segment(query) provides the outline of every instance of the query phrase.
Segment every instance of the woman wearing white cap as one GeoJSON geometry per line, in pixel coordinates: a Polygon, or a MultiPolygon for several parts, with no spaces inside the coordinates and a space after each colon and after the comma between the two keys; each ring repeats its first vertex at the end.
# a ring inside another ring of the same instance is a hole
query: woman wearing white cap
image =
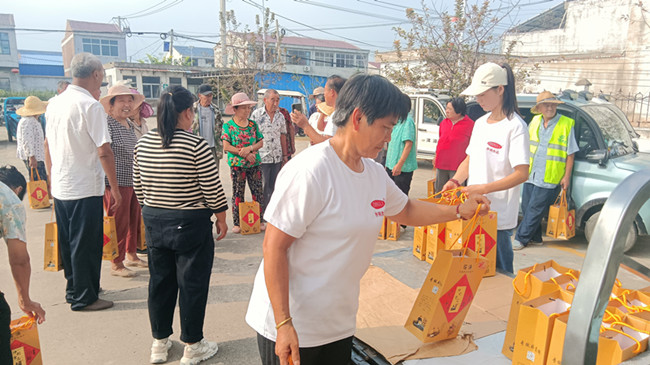
{"type": "Polygon", "coordinates": [[[512,273],[514,256],[510,239],[513,230],[517,225],[520,185],[528,179],[529,157],[529,136],[527,126],[519,114],[516,101],[514,76],[509,65],[505,64],[501,66],[494,63],[485,63],[476,70],[471,85],[461,94],[476,96],[476,100],[487,113],[476,121],[469,144],[466,151],[468,155],[458,168],[454,176],[444,185],[443,190],[454,189],[467,180],[468,186],[462,190],[469,194],[484,194],[492,201],[491,209],[497,212],[497,268],[512,273]]]}

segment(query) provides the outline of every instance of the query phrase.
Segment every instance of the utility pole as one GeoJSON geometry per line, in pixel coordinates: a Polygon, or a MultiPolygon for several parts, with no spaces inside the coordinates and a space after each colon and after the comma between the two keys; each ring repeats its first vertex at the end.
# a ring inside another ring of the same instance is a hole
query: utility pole
{"type": "Polygon", "coordinates": [[[275,21],[276,31],[276,60],[277,64],[280,64],[281,63],[280,44],[280,32],[279,23],[276,17],[275,21]]]}
{"type": "Polygon", "coordinates": [[[170,41],[169,54],[170,60],[173,56],[173,50],[174,32],[172,28],[170,31],[170,41]]]}
{"type": "Polygon", "coordinates": [[[220,13],[221,29],[221,49],[222,63],[222,67],[227,67],[226,39],[227,38],[226,31],[226,11],[225,0],[220,0],[221,9],[220,13]]]}
{"type": "Polygon", "coordinates": [[[266,26],[266,13],[265,0],[262,0],[262,12],[263,18],[262,16],[263,28],[262,40],[263,50],[263,61],[262,70],[264,71],[266,68],[266,35],[267,31],[266,26]]]}

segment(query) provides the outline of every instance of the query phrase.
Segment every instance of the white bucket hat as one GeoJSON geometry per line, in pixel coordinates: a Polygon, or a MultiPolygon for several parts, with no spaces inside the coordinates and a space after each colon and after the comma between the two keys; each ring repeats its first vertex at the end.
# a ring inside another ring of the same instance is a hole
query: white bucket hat
{"type": "Polygon", "coordinates": [[[497,64],[489,62],[482,65],[476,70],[470,86],[461,93],[461,95],[475,96],[483,93],[493,87],[501,85],[507,85],[507,73],[504,68],[497,64]]]}

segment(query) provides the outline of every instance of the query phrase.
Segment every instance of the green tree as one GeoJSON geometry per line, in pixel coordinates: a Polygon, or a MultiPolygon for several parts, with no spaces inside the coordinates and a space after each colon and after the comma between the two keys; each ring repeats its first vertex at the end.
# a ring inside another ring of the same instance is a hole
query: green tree
{"type": "Polygon", "coordinates": [[[138,60],[139,63],[156,64],[172,65],[191,66],[191,62],[190,57],[185,57],[181,60],[175,60],[170,56],[163,56],[160,58],[150,54],[146,54],[146,59],[142,59],[138,60]]]}
{"type": "MultiPolygon", "coordinates": [[[[402,87],[432,88],[445,90],[452,95],[457,95],[471,83],[471,79],[476,68],[486,61],[502,62],[507,60],[513,63],[517,61],[508,53],[500,54],[500,36],[496,30],[497,26],[504,26],[504,19],[510,15],[516,4],[499,4],[494,1],[483,0],[473,4],[467,4],[467,0],[455,0],[451,11],[437,9],[433,3],[430,8],[423,0],[421,10],[407,9],[406,14],[411,26],[407,29],[399,27],[395,28],[398,38],[394,43],[395,56],[396,62],[386,67],[386,76],[402,87]]],[[[528,73],[517,73],[522,77],[526,77],[528,73]]],[[[507,53],[512,48],[506,47],[507,53]]]]}

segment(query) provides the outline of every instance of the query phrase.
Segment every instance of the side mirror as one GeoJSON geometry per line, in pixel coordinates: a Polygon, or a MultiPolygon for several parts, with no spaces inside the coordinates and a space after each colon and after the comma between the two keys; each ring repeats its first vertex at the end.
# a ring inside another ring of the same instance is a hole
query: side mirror
{"type": "Polygon", "coordinates": [[[609,157],[609,153],[607,149],[603,149],[605,150],[594,150],[588,153],[585,157],[585,158],[588,162],[597,163],[601,166],[605,166],[609,157]]]}

